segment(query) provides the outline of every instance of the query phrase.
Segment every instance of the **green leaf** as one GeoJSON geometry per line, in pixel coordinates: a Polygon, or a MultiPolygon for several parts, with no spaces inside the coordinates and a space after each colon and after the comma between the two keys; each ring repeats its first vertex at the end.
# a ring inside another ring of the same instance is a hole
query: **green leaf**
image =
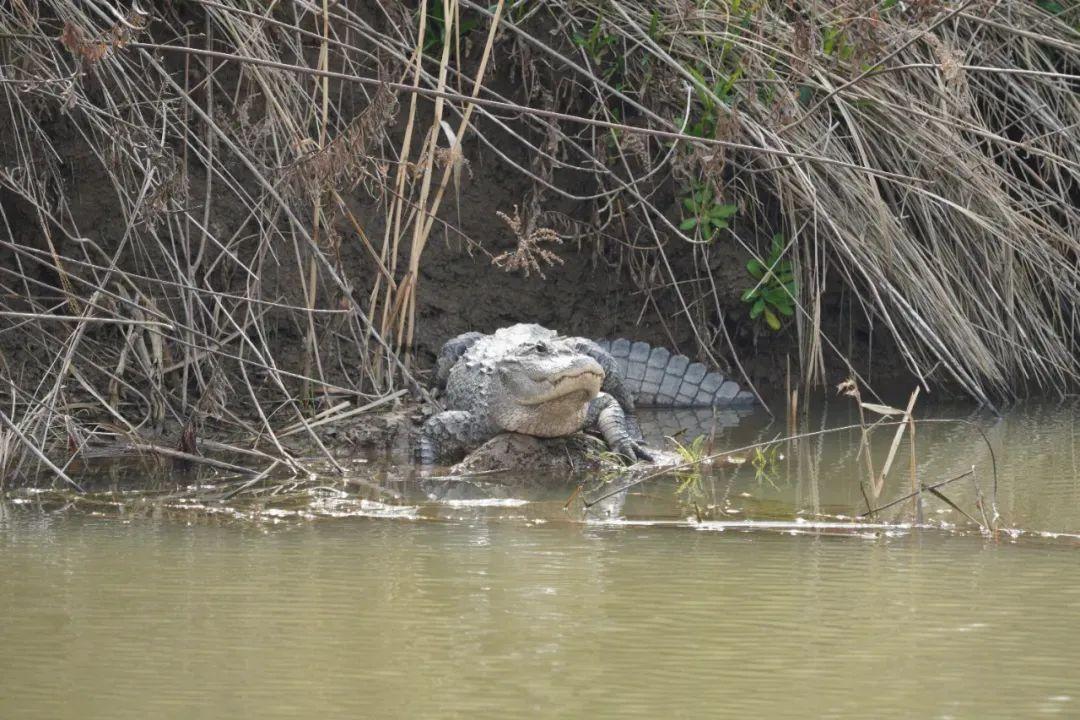
{"type": "Polygon", "coordinates": [[[710,213],[713,217],[728,218],[736,214],[738,209],[736,205],[730,204],[721,205],[713,206],[710,213]]]}
{"type": "Polygon", "coordinates": [[[778,304],[776,308],[780,313],[786,316],[793,316],[794,312],[794,309],[789,300],[787,303],[778,304]]]}
{"type": "Polygon", "coordinates": [[[768,312],[765,306],[764,300],[760,299],[752,306],[750,313],[750,318],[755,319],[760,316],[764,312],[768,312]]]}
{"type": "Polygon", "coordinates": [[[827,28],[823,34],[824,36],[823,51],[825,55],[831,55],[835,49],[837,40],[840,35],[840,31],[833,28],[827,28]]]}
{"type": "Polygon", "coordinates": [[[784,291],[774,286],[769,286],[764,289],[762,296],[774,306],[782,303],[789,298],[784,291]]]}
{"type": "Polygon", "coordinates": [[[764,269],[761,263],[755,259],[751,259],[746,266],[747,272],[759,280],[763,274],[764,269]]]}
{"type": "Polygon", "coordinates": [[[692,198],[688,197],[683,199],[683,207],[687,210],[696,214],[697,212],[697,204],[692,198]]]}
{"type": "Polygon", "coordinates": [[[651,39],[656,40],[658,36],[657,30],[658,31],[660,24],[660,13],[658,10],[654,10],[651,17],[648,31],[648,35],[651,39]]]}
{"type": "Polygon", "coordinates": [[[684,231],[692,229],[697,226],[698,222],[698,218],[694,217],[690,217],[685,220],[679,225],[679,229],[684,231]]]}
{"type": "Polygon", "coordinates": [[[730,94],[735,84],[741,77],[743,73],[743,69],[739,67],[725,80],[721,89],[717,94],[723,98],[727,98],[730,94]]]}
{"type": "Polygon", "coordinates": [[[767,324],[772,330],[777,331],[780,329],[781,325],[779,318],[767,308],[764,309],[764,314],[767,324]]]}
{"type": "Polygon", "coordinates": [[[725,229],[729,226],[726,220],[711,219],[709,222],[715,228],[719,230],[725,229]]]}

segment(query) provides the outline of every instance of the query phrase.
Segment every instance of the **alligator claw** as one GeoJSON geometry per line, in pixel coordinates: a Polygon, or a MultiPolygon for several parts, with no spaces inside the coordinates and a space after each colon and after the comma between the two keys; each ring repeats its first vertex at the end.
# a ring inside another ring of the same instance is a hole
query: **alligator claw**
{"type": "Polygon", "coordinates": [[[615,448],[616,453],[628,461],[628,464],[633,464],[639,461],[657,462],[657,453],[638,441],[628,440],[615,448]]]}
{"type": "Polygon", "coordinates": [[[638,442],[634,442],[633,445],[637,459],[655,463],[658,459],[657,453],[643,444],[638,442]]]}

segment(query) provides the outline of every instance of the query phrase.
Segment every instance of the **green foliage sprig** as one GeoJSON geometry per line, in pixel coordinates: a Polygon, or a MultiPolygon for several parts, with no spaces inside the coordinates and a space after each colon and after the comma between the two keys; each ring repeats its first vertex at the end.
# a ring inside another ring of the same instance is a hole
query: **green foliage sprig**
{"type": "Polygon", "coordinates": [[[618,51],[618,37],[605,31],[602,14],[597,16],[588,34],[575,33],[572,38],[574,43],[583,49],[600,71],[601,76],[605,82],[611,83],[616,89],[622,89],[626,68],[625,57],[618,51]]]}
{"type": "Polygon", "coordinates": [[[699,435],[686,445],[673,438],[668,438],[676,445],[676,451],[685,466],[676,471],[676,477],[679,483],[675,491],[675,496],[681,501],[688,504],[703,501],[705,496],[704,488],[702,482],[702,463],[708,459],[707,439],[705,435],[699,435]]]}
{"type": "Polygon", "coordinates": [[[738,209],[736,205],[717,202],[713,188],[707,183],[699,183],[694,186],[691,194],[683,199],[683,207],[689,215],[680,223],[679,228],[685,231],[697,229],[701,237],[707,241],[711,242],[715,240],[718,233],[729,226],[728,220],[735,215],[738,209]]]}
{"type": "Polygon", "coordinates": [[[764,264],[756,259],[751,259],[747,264],[747,272],[755,281],[754,286],[746,290],[741,297],[743,302],[751,304],[750,319],[763,318],[770,329],[777,332],[781,326],[780,316],[792,316],[794,312],[794,299],[797,289],[791,261],[783,258],[785,246],[783,235],[778,233],[772,237],[771,251],[764,264]]]}

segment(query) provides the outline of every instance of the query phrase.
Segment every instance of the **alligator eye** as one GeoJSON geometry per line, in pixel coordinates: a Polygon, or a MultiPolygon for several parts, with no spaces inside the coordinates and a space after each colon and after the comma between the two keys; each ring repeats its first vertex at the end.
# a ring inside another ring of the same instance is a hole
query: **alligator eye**
{"type": "Polygon", "coordinates": [[[536,351],[541,354],[545,354],[550,350],[547,344],[543,342],[538,342],[535,346],[536,351]]]}

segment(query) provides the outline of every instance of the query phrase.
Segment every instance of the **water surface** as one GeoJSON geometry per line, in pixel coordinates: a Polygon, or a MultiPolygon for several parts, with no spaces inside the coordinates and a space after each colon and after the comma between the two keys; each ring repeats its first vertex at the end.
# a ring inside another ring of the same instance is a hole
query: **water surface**
{"type": "MultiPolygon", "coordinates": [[[[384,491],[330,479],[304,497],[207,510],[165,500],[144,505],[73,507],[26,494],[0,506],[0,718],[291,717],[986,717],[1080,716],[1080,481],[1074,407],[1031,405],[998,418],[970,414],[992,440],[998,464],[1000,531],[990,535],[936,498],[925,500],[921,527],[911,527],[911,503],[853,527],[866,502],[858,486],[857,434],[843,433],[785,448],[755,469],[752,452],[693,477],[657,478],[586,513],[581,502],[613,486],[594,484],[575,497],[572,479],[485,479],[442,485],[371,469],[365,477],[384,491]]],[[[945,479],[976,465],[979,486],[988,494],[993,481],[981,437],[969,427],[942,425],[917,431],[917,470],[923,482],[945,479]]],[[[716,447],[734,447],[784,431],[761,417],[718,431],[716,447]]],[[[967,478],[944,488],[957,506],[981,521],[974,484],[967,478]]],[[[903,495],[910,480],[906,460],[899,460],[879,503],[903,495]]],[[[835,411],[805,418],[809,427],[844,425],[851,415],[835,411]]],[[[873,442],[879,469],[892,435],[878,431],[873,442]]]]}

